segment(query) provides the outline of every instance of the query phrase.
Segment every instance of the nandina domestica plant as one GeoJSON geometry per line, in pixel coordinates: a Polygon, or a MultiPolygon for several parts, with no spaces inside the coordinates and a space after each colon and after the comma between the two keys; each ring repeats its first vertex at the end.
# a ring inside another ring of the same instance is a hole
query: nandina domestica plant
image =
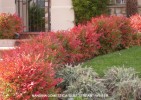
{"type": "Polygon", "coordinates": [[[73,34],[69,31],[58,31],[56,34],[57,37],[62,45],[62,46],[64,49],[66,53],[64,56],[64,59],[65,63],[74,63],[81,60],[83,55],[80,53],[80,47],[81,49],[80,45],[81,47],[81,42],[75,34],[73,34]]]}
{"type": "MultiPolygon", "coordinates": [[[[37,37],[35,37],[29,41],[23,42],[17,49],[9,51],[3,54],[3,59],[0,63],[0,83],[1,81],[0,88],[0,93],[1,99],[19,100],[32,99],[32,94],[44,94],[52,93],[56,90],[55,86],[61,81],[55,78],[55,74],[56,68],[61,67],[66,64],[72,64],[76,63],[90,59],[94,57],[100,53],[98,52],[107,53],[125,48],[132,46],[134,41],[132,36],[135,32],[130,25],[130,21],[128,18],[115,16],[102,16],[94,18],[85,25],[79,25],[67,31],[63,31],[53,32],[44,33],[37,37]]],[[[45,100],[49,100],[46,97],[45,100]]]]}
{"type": "MultiPolygon", "coordinates": [[[[32,40],[28,42],[23,44],[24,45],[28,47],[29,46],[33,48],[39,49],[35,51],[40,52],[45,51],[43,52],[44,54],[43,59],[46,61],[48,61],[54,64],[55,65],[67,63],[65,61],[66,51],[63,47],[61,42],[58,38],[56,34],[57,33],[51,32],[47,34],[44,34],[44,33],[39,36],[32,39],[32,40]]],[[[26,48],[20,47],[23,49],[24,49],[26,48]]]]}
{"type": "MultiPolygon", "coordinates": [[[[18,48],[15,50],[10,51],[3,55],[4,59],[1,61],[0,62],[0,72],[1,70],[0,77],[0,83],[1,81],[0,87],[1,99],[16,100],[26,100],[33,99],[37,100],[40,98],[32,97],[32,95],[45,94],[52,94],[57,93],[55,86],[61,81],[61,79],[57,79],[55,78],[55,74],[54,65],[49,61],[44,59],[44,57],[50,57],[46,54],[45,56],[45,51],[43,46],[38,44],[31,47],[30,46],[26,44],[27,45],[23,44],[25,45],[20,46],[24,48],[18,48]]],[[[44,100],[48,100],[48,97],[45,97],[44,100]]]]}
{"type": "Polygon", "coordinates": [[[134,15],[130,17],[131,27],[136,31],[133,37],[134,43],[134,45],[141,45],[141,15],[137,14],[135,15],[134,15]]]}
{"type": "Polygon", "coordinates": [[[101,46],[100,52],[103,53],[107,53],[122,49],[127,48],[131,46],[132,46],[132,35],[134,32],[133,28],[130,25],[130,20],[127,18],[123,16],[99,16],[101,17],[92,18],[92,20],[88,23],[91,23],[91,25],[97,27],[97,34],[102,33],[101,37],[99,39],[101,46]]]}
{"type": "Polygon", "coordinates": [[[23,28],[23,24],[21,18],[19,17],[15,14],[11,14],[7,13],[9,14],[5,13],[1,13],[0,16],[0,38],[3,38],[1,39],[6,38],[13,38],[16,32],[17,33],[21,33],[22,32],[24,27],[23,28]]]}
{"type": "MultiPolygon", "coordinates": [[[[40,50],[36,50],[36,52],[40,52],[42,48],[45,52],[43,53],[45,53],[43,58],[47,61],[51,62],[54,64],[59,65],[63,65],[69,63],[74,63],[85,60],[89,58],[90,58],[94,57],[97,53],[100,47],[100,45],[98,39],[100,36],[100,35],[95,33],[94,29],[92,29],[93,31],[85,26],[78,26],[80,27],[76,27],[69,31],[61,31],[55,32],[43,33],[39,36],[34,38],[30,41],[23,44],[25,46],[20,46],[20,51],[27,51],[27,54],[29,50],[25,48],[27,48],[31,47],[32,48],[36,48],[36,47],[40,50]],[[47,54],[47,58],[46,56],[47,54]],[[22,49],[24,50],[21,50],[22,49]]],[[[32,50],[34,49],[29,49],[32,50]]],[[[33,50],[32,53],[34,52],[33,50]]]]}
{"type": "Polygon", "coordinates": [[[84,61],[86,59],[87,59],[91,58],[98,54],[99,52],[99,50],[101,46],[99,40],[99,39],[101,35],[101,33],[99,34],[96,33],[97,29],[96,31],[97,27],[90,25],[92,24],[88,24],[86,25],[79,25],[71,29],[71,32],[72,34],[77,36],[77,38],[81,43],[80,48],[80,52],[83,56],[84,61]]]}
{"type": "Polygon", "coordinates": [[[141,16],[138,14],[131,16],[130,19],[131,23],[131,27],[133,27],[137,32],[141,32],[141,16]]]}

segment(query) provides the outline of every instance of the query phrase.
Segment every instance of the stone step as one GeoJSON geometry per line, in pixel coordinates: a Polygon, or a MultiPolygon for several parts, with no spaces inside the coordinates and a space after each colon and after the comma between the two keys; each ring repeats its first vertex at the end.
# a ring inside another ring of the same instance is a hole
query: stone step
{"type": "Polygon", "coordinates": [[[0,51],[7,50],[15,49],[15,47],[0,47],[0,51]]]}
{"type": "Polygon", "coordinates": [[[1,59],[1,55],[3,51],[7,51],[12,49],[16,49],[18,45],[19,45],[23,42],[31,40],[29,39],[0,39],[0,61],[1,59]]]}
{"type": "Polygon", "coordinates": [[[17,46],[23,42],[25,41],[29,41],[31,39],[0,39],[0,48],[6,48],[11,47],[9,48],[17,46]]]}
{"type": "Polygon", "coordinates": [[[14,47],[17,40],[11,39],[1,39],[0,42],[0,47],[14,47]]]}

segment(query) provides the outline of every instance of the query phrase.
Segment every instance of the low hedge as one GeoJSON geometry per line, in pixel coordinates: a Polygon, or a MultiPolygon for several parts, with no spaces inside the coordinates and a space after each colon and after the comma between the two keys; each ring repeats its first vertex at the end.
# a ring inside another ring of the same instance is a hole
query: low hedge
{"type": "Polygon", "coordinates": [[[55,93],[56,89],[55,87],[60,81],[60,79],[55,78],[55,73],[58,68],[63,66],[68,63],[71,64],[83,61],[94,57],[100,54],[107,53],[126,48],[136,45],[141,45],[137,41],[137,35],[137,31],[132,27],[129,19],[125,17],[109,16],[102,16],[94,18],[85,25],[79,25],[67,31],[61,31],[55,32],[43,33],[39,36],[34,38],[30,41],[24,43],[20,45],[17,49],[7,52],[3,56],[4,60],[0,61],[0,79],[1,83],[0,90],[2,98],[12,98],[16,99],[19,98],[21,100],[25,97],[28,98],[32,98],[32,93],[51,93],[49,92],[55,93]]]}
{"type": "Polygon", "coordinates": [[[96,28],[97,34],[101,34],[102,33],[101,37],[99,38],[100,44],[101,46],[100,51],[103,55],[104,52],[104,54],[115,51],[131,47],[132,45],[133,47],[133,34],[135,34],[135,30],[131,27],[130,23],[130,19],[122,16],[118,17],[120,16],[99,16],[101,17],[92,18],[92,20],[87,24],[89,24],[96,27],[97,25],[97,30],[96,28]]]}
{"type": "MultiPolygon", "coordinates": [[[[17,50],[12,50],[3,54],[4,58],[4,59],[0,61],[0,83],[1,81],[0,88],[0,99],[3,100],[28,100],[30,99],[39,100],[40,97],[37,97],[41,95],[41,94],[45,94],[44,97],[41,97],[45,100],[48,100],[48,98],[47,94],[55,94],[59,92],[58,89],[55,88],[56,85],[61,82],[61,79],[57,78],[55,78],[55,74],[56,72],[54,69],[54,64],[53,64],[48,60],[50,56],[47,54],[49,54],[53,56],[56,56],[49,53],[51,53],[49,49],[43,49],[45,48],[43,44],[35,44],[37,45],[32,44],[32,46],[25,43],[21,47],[16,49],[17,50]]],[[[57,100],[57,97],[56,99],[53,100],[57,100]]]]}

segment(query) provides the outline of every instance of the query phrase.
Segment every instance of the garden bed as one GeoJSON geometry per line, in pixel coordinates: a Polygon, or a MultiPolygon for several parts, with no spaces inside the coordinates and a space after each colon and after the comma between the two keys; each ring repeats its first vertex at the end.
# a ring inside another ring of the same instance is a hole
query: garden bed
{"type": "MultiPolygon", "coordinates": [[[[111,16],[99,16],[101,17],[94,18],[85,25],[79,25],[67,31],[47,32],[47,34],[43,34],[33,38],[30,42],[25,42],[18,46],[19,48],[12,50],[3,54],[3,59],[0,63],[0,77],[2,84],[0,89],[2,94],[3,98],[11,99],[15,100],[18,99],[22,100],[27,99],[34,99],[31,94],[58,93],[65,93],[69,94],[76,93],[90,93],[94,94],[99,93],[105,93],[112,98],[115,98],[115,100],[119,100],[119,98],[123,98],[127,95],[132,94],[132,97],[136,97],[132,90],[138,91],[137,90],[140,86],[140,78],[136,75],[136,71],[132,68],[113,68],[109,69],[103,77],[101,77],[96,73],[98,68],[94,69],[88,67],[84,67],[81,65],[72,66],[72,64],[83,61],[87,59],[91,59],[99,55],[112,53],[113,52],[133,47],[134,46],[140,46],[141,42],[141,37],[137,35],[138,30],[134,30],[130,23],[130,19],[125,17],[111,16]],[[106,79],[106,83],[98,80],[100,79],[106,79]],[[129,92],[123,94],[122,90],[126,90],[129,92]],[[62,89],[62,90],[58,92],[58,87],[62,89]],[[66,88],[60,86],[61,83],[66,88]],[[8,87],[9,91],[4,87],[8,87]],[[135,81],[135,85],[137,86],[133,86],[135,81]],[[110,91],[113,90],[114,85],[114,91],[110,91]]],[[[16,41],[17,43],[21,43],[21,41],[16,41]]],[[[116,58],[118,56],[113,56],[116,58]]],[[[103,63],[101,61],[99,64],[103,63]]],[[[105,59],[108,60],[109,58],[105,59]]]]}

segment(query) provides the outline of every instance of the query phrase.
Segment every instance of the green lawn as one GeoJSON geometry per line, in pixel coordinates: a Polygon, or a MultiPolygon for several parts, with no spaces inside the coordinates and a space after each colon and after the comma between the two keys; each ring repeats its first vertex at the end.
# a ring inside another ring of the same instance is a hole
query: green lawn
{"type": "Polygon", "coordinates": [[[132,47],[132,48],[124,50],[119,51],[105,55],[101,56],[99,56],[95,58],[84,63],[84,65],[90,66],[93,67],[96,72],[100,74],[100,76],[103,76],[104,69],[105,70],[110,67],[116,66],[119,67],[124,67],[122,66],[129,67],[134,67],[141,77],[141,47],[132,47]]]}

